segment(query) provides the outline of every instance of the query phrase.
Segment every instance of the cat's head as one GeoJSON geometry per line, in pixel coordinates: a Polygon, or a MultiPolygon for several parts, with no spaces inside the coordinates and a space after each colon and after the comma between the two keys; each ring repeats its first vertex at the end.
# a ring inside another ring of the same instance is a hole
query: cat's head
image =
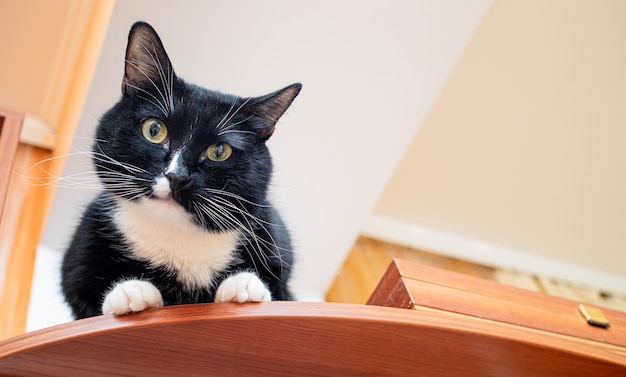
{"type": "Polygon", "coordinates": [[[224,94],[186,83],[176,75],[160,39],[152,27],[145,23],[136,23],[130,31],[125,60],[125,69],[122,85],[122,99],[103,116],[98,127],[93,152],[96,169],[105,189],[121,200],[138,202],[161,201],[180,206],[198,223],[210,230],[231,229],[237,219],[241,220],[241,212],[264,203],[272,170],[271,160],[265,142],[272,135],[276,123],[300,91],[301,84],[293,84],[265,96],[246,98],[224,94]]]}

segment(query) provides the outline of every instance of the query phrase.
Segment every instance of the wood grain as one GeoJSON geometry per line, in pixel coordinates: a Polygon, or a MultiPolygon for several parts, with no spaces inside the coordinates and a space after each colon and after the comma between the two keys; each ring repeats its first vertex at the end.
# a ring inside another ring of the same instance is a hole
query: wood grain
{"type": "Polygon", "coordinates": [[[491,281],[408,262],[401,260],[394,260],[378,287],[368,302],[373,304],[406,308],[416,306],[446,311],[485,319],[594,341],[623,347],[626,353],[626,314],[613,310],[601,308],[611,323],[608,329],[591,326],[583,319],[577,308],[581,301],[574,301],[504,285],[491,281]],[[388,292],[395,292],[391,296],[388,292]]]}
{"type": "Polygon", "coordinates": [[[616,375],[625,371],[626,356],[590,345],[546,334],[539,334],[465,317],[373,306],[325,303],[285,302],[272,302],[259,304],[205,304],[161,308],[123,317],[100,316],[34,332],[0,343],[0,376],[100,376],[170,376],[174,375],[231,376],[389,376],[491,376],[522,375],[545,376],[616,375]]]}

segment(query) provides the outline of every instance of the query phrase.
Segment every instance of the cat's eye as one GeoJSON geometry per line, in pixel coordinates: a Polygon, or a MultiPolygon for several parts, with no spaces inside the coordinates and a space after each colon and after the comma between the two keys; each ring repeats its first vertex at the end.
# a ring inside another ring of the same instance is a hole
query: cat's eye
{"type": "Polygon", "coordinates": [[[206,154],[208,158],[212,161],[219,162],[227,160],[232,154],[232,149],[230,145],[225,143],[220,143],[216,144],[213,144],[207,148],[206,154]]]}
{"type": "Polygon", "coordinates": [[[142,122],[142,133],[145,138],[149,141],[156,144],[161,144],[166,141],[168,134],[167,128],[164,123],[160,120],[156,118],[148,118],[142,122]]]}

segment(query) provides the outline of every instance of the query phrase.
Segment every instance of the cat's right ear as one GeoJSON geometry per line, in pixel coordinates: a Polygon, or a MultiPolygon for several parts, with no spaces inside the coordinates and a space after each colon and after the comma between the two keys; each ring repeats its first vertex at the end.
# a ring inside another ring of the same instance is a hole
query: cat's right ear
{"type": "Polygon", "coordinates": [[[175,76],[172,66],[161,41],[155,30],[148,24],[144,22],[137,22],[132,27],[129,34],[125,60],[125,68],[122,86],[122,93],[126,96],[136,95],[139,92],[164,93],[169,92],[175,76]]]}
{"type": "Polygon", "coordinates": [[[257,135],[263,140],[267,140],[274,132],[274,128],[277,122],[291,104],[300,91],[303,86],[299,83],[294,83],[282,89],[264,96],[251,99],[250,103],[243,111],[261,120],[262,127],[258,127],[256,131],[257,135]]]}

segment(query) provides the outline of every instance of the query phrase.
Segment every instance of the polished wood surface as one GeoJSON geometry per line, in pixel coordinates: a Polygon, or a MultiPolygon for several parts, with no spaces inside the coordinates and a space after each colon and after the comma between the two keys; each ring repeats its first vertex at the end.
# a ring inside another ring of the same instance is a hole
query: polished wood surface
{"type": "Polygon", "coordinates": [[[100,316],[29,333],[0,343],[0,376],[249,376],[461,376],[546,376],[617,375],[625,371],[626,355],[606,351],[590,344],[579,344],[570,339],[479,320],[475,318],[374,306],[344,304],[293,302],[270,302],[258,304],[204,304],[159,308],[128,316],[100,316]]]}
{"type": "Polygon", "coordinates": [[[504,285],[491,281],[396,259],[392,263],[368,303],[402,308],[440,310],[528,328],[598,342],[598,346],[612,345],[619,346],[622,352],[626,353],[626,313],[604,308],[602,310],[611,323],[608,329],[589,325],[578,311],[579,301],[574,301],[504,285]]]}

